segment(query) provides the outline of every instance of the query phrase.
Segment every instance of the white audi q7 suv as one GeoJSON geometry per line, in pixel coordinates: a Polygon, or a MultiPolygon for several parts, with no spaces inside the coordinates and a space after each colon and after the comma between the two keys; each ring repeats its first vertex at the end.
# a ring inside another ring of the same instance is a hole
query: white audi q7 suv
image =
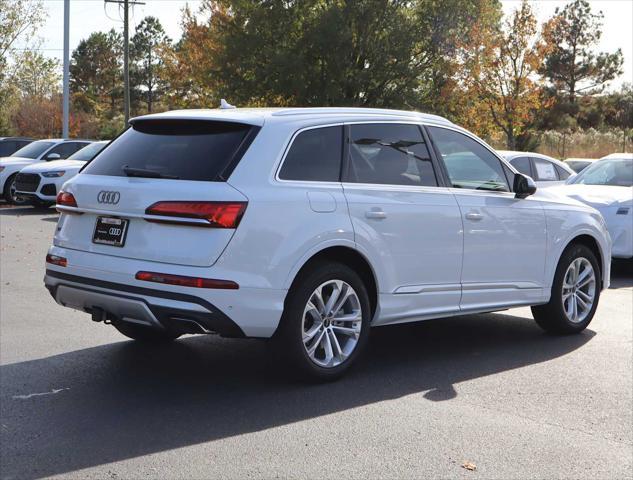
{"type": "Polygon", "coordinates": [[[138,117],[58,194],[57,207],[61,214],[47,262],[45,284],[58,304],[90,313],[93,320],[110,323],[127,337],[148,342],[170,341],[185,333],[217,333],[224,336],[271,338],[290,365],[309,377],[332,379],[344,374],[365,347],[370,327],[531,305],[535,320],[546,331],[571,334],[583,330],[595,314],[601,290],[609,285],[610,240],[600,213],[579,202],[536,189],[531,178],[521,175],[476,136],[440,117],[405,111],[344,108],[306,109],[232,109],[177,111],[138,117]]]}

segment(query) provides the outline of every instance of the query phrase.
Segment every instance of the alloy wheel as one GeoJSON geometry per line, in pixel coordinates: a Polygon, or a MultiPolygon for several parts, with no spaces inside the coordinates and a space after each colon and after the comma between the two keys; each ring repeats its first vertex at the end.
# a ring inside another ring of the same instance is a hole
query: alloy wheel
{"type": "Polygon", "coordinates": [[[580,257],[573,260],[567,269],[563,280],[562,295],[563,309],[568,320],[573,323],[580,323],[584,321],[591,311],[595,300],[596,292],[596,277],[594,269],[590,261],[583,257],[580,257]]]}
{"type": "Polygon", "coordinates": [[[358,295],[349,284],[341,280],[330,280],[318,286],[310,296],[304,309],[302,323],[303,345],[312,362],[321,367],[332,368],[341,364],[353,353],[359,341],[362,325],[362,310],[358,295]]]}

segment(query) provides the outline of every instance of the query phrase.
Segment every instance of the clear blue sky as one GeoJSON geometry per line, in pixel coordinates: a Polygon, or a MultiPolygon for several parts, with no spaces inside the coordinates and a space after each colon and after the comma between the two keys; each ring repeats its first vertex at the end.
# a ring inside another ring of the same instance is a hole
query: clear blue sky
{"type": "MultiPolygon", "coordinates": [[[[592,7],[595,11],[600,10],[605,14],[603,33],[599,49],[605,51],[613,51],[618,48],[622,49],[625,61],[624,68],[625,74],[614,83],[614,87],[624,82],[633,82],[633,0],[591,0],[592,7]]],[[[80,40],[87,37],[92,31],[107,30],[113,27],[122,31],[119,9],[114,4],[105,5],[103,0],[71,0],[71,26],[70,35],[71,51],[80,40]]],[[[144,16],[153,15],[159,19],[170,37],[177,40],[180,36],[180,27],[181,11],[187,3],[194,12],[200,7],[200,0],[145,0],[146,6],[135,6],[132,21],[136,25],[144,16]]],[[[43,41],[41,47],[46,55],[62,59],[63,35],[63,0],[43,0],[49,15],[47,22],[38,32],[43,41]]],[[[540,22],[550,17],[557,7],[562,7],[569,2],[556,0],[533,0],[532,2],[540,22]]],[[[503,0],[504,12],[509,13],[520,4],[520,0],[503,0]]]]}

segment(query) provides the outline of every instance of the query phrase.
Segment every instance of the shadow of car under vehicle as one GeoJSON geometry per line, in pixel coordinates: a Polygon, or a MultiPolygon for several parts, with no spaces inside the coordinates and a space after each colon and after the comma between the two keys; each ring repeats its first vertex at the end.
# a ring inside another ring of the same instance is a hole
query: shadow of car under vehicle
{"type": "Polygon", "coordinates": [[[266,429],[416,393],[431,401],[449,401],[457,395],[454,386],[461,382],[557,358],[580,348],[596,334],[589,330],[574,336],[556,337],[545,334],[529,319],[501,314],[469,316],[375,329],[364,357],[347,377],[335,383],[315,385],[289,381],[285,371],[275,361],[267,342],[255,340],[232,340],[215,337],[189,337],[163,347],[151,347],[127,341],[75,351],[41,359],[0,366],[1,392],[3,477],[38,478],[266,429]],[[56,392],[50,395],[32,396],[28,393],[56,392]]]}
{"type": "Polygon", "coordinates": [[[26,206],[22,207],[18,206],[7,206],[0,209],[0,216],[22,216],[26,215],[31,216],[40,215],[58,215],[57,211],[51,207],[33,206],[26,206]]]}

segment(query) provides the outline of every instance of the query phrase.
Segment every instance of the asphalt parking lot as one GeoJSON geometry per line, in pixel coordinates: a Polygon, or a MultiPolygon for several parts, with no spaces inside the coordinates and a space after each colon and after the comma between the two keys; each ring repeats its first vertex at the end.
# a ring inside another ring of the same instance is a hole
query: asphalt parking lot
{"type": "Polygon", "coordinates": [[[0,209],[0,454],[0,476],[5,479],[20,478],[319,478],[631,478],[633,474],[633,350],[633,263],[616,263],[611,289],[603,293],[596,318],[582,335],[562,337],[547,336],[535,325],[527,308],[373,330],[367,353],[350,375],[334,384],[306,385],[290,381],[275,363],[266,341],[231,340],[210,336],[184,338],[168,346],[151,348],[133,343],[108,326],[91,322],[89,316],[57,306],[43,286],[44,257],[56,224],[56,212],[22,208],[0,209]]]}

